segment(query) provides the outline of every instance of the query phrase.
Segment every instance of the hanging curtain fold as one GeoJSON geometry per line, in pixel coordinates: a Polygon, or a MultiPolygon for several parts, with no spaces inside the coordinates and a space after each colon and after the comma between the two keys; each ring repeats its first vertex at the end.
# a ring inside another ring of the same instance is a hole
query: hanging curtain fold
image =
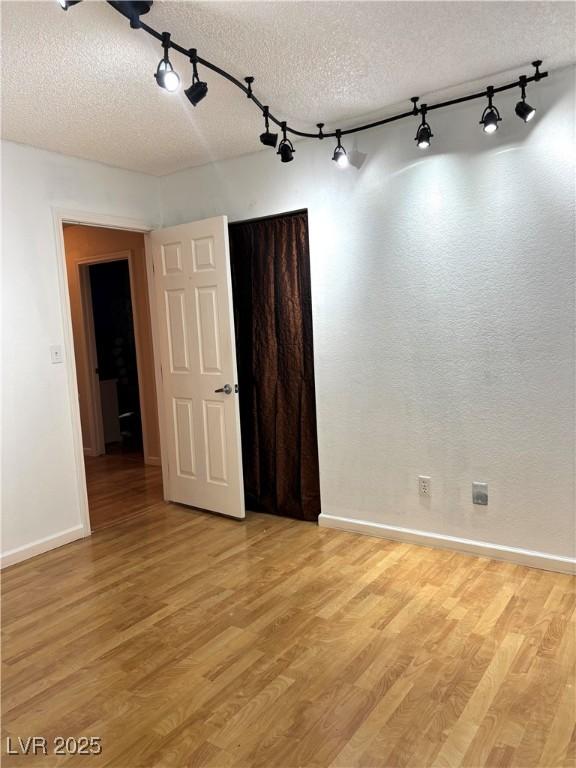
{"type": "Polygon", "coordinates": [[[234,304],[246,508],[315,522],[320,512],[320,500],[314,376],[311,295],[307,216],[305,212],[273,218],[230,225],[231,268],[234,304]]]}

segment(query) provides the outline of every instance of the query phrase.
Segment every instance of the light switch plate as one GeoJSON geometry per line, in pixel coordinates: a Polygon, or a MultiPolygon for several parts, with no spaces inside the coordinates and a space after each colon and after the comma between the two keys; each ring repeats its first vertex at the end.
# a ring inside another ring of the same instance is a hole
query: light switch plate
{"type": "Polygon", "coordinates": [[[479,482],[473,482],[472,487],[472,496],[473,504],[480,505],[488,505],[488,487],[487,483],[479,482]]]}
{"type": "Polygon", "coordinates": [[[63,362],[63,350],[61,345],[50,345],[50,352],[51,360],[52,364],[59,364],[63,362]]]}

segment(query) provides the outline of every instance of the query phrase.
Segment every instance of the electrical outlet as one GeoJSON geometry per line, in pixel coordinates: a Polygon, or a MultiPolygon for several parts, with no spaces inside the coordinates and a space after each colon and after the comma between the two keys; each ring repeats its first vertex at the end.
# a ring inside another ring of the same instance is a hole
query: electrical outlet
{"type": "Polygon", "coordinates": [[[480,505],[488,505],[488,487],[487,483],[477,482],[472,482],[472,498],[473,504],[480,505]]]}
{"type": "Polygon", "coordinates": [[[419,476],[418,479],[419,495],[422,497],[429,497],[431,494],[431,477],[427,476],[419,476]]]}

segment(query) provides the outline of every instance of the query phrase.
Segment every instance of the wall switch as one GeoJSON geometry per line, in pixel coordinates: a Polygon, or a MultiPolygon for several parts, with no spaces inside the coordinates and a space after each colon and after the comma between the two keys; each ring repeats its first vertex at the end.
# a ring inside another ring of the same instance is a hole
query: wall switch
{"type": "Polygon", "coordinates": [[[472,498],[473,504],[480,505],[488,505],[488,487],[487,483],[477,482],[473,482],[472,487],[472,498]]]}
{"type": "Polygon", "coordinates": [[[52,364],[59,364],[63,362],[63,350],[61,345],[50,345],[50,352],[51,360],[52,364]]]}
{"type": "Polygon", "coordinates": [[[419,476],[418,479],[419,495],[423,497],[429,497],[431,494],[431,477],[427,476],[419,476]]]}

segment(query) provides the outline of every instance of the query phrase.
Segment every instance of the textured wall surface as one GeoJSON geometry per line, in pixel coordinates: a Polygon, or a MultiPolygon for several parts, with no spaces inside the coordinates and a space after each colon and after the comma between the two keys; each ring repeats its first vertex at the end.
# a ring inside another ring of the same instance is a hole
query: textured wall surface
{"type": "Polygon", "coordinates": [[[2,310],[3,314],[2,343],[2,554],[9,553],[81,525],[71,420],[71,398],[77,398],[77,391],[69,391],[66,368],[70,360],[61,365],[51,365],[49,346],[63,343],[63,324],[59,291],[55,235],[52,206],[135,218],[157,224],[158,203],[156,179],[9,143],[2,143],[2,310]]]}
{"type": "Polygon", "coordinates": [[[567,556],[574,556],[574,255],[574,70],[564,70],[529,91],[529,102],[538,108],[538,117],[526,126],[512,114],[517,93],[497,98],[504,120],[495,136],[486,136],[477,125],[483,105],[475,103],[432,114],[433,150],[425,155],[414,147],[415,125],[407,122],[359,136],[357,149],[368,155],[361,170],[340,171],[330,159],[333,143],[298,143],[294,162],[282,166],[273,152],[260,153],[176,174],[161,180],[164,225],[226,213],[232,221],[308,207],[311,249],[320,461],[323,513],[567,556]],[[488,482],[490,498],[487,508],[471,504],[471,481],[488,482]],[[421,500],[416,486],[419,473],[432,476],[432,497],[421,500]]]}
{"type": "Polygon", "coordinates": [[[264,152],[157,179],[7,143],[3,144],[2,171],[3,197],[3,553],[81,525],[70,418],[71,398],[64,366],[50,365],[49,346],[63,340],[51,205],[126,216],[168,225],[223,213],[235,220],[302,208],[309,210],[322,504],[326,513],[573,557],[574,537],[574,308],[574,70],[558,73],[529,92],[529,100],[540,112],[527,127],[512,115],[516,93],[497,99],[505,119],[496,135],[487,137],[478,126],[482,105],[473,103],[430,116],[435,136],[432,151],[424,155],[414,147],[415,126],[407,122],[359,137],[357,150],[368,155],[360,171],[340,172],[330,160],[332,143],[298,143],[294,163],[282,166],[273,152],[264,152]],[[491,501],[486,508],[471,505],[471,481],[488,481],[491,501]],[[427,502],[418,498],[416,475],[432,475],[432,496],[427,502]]]}

